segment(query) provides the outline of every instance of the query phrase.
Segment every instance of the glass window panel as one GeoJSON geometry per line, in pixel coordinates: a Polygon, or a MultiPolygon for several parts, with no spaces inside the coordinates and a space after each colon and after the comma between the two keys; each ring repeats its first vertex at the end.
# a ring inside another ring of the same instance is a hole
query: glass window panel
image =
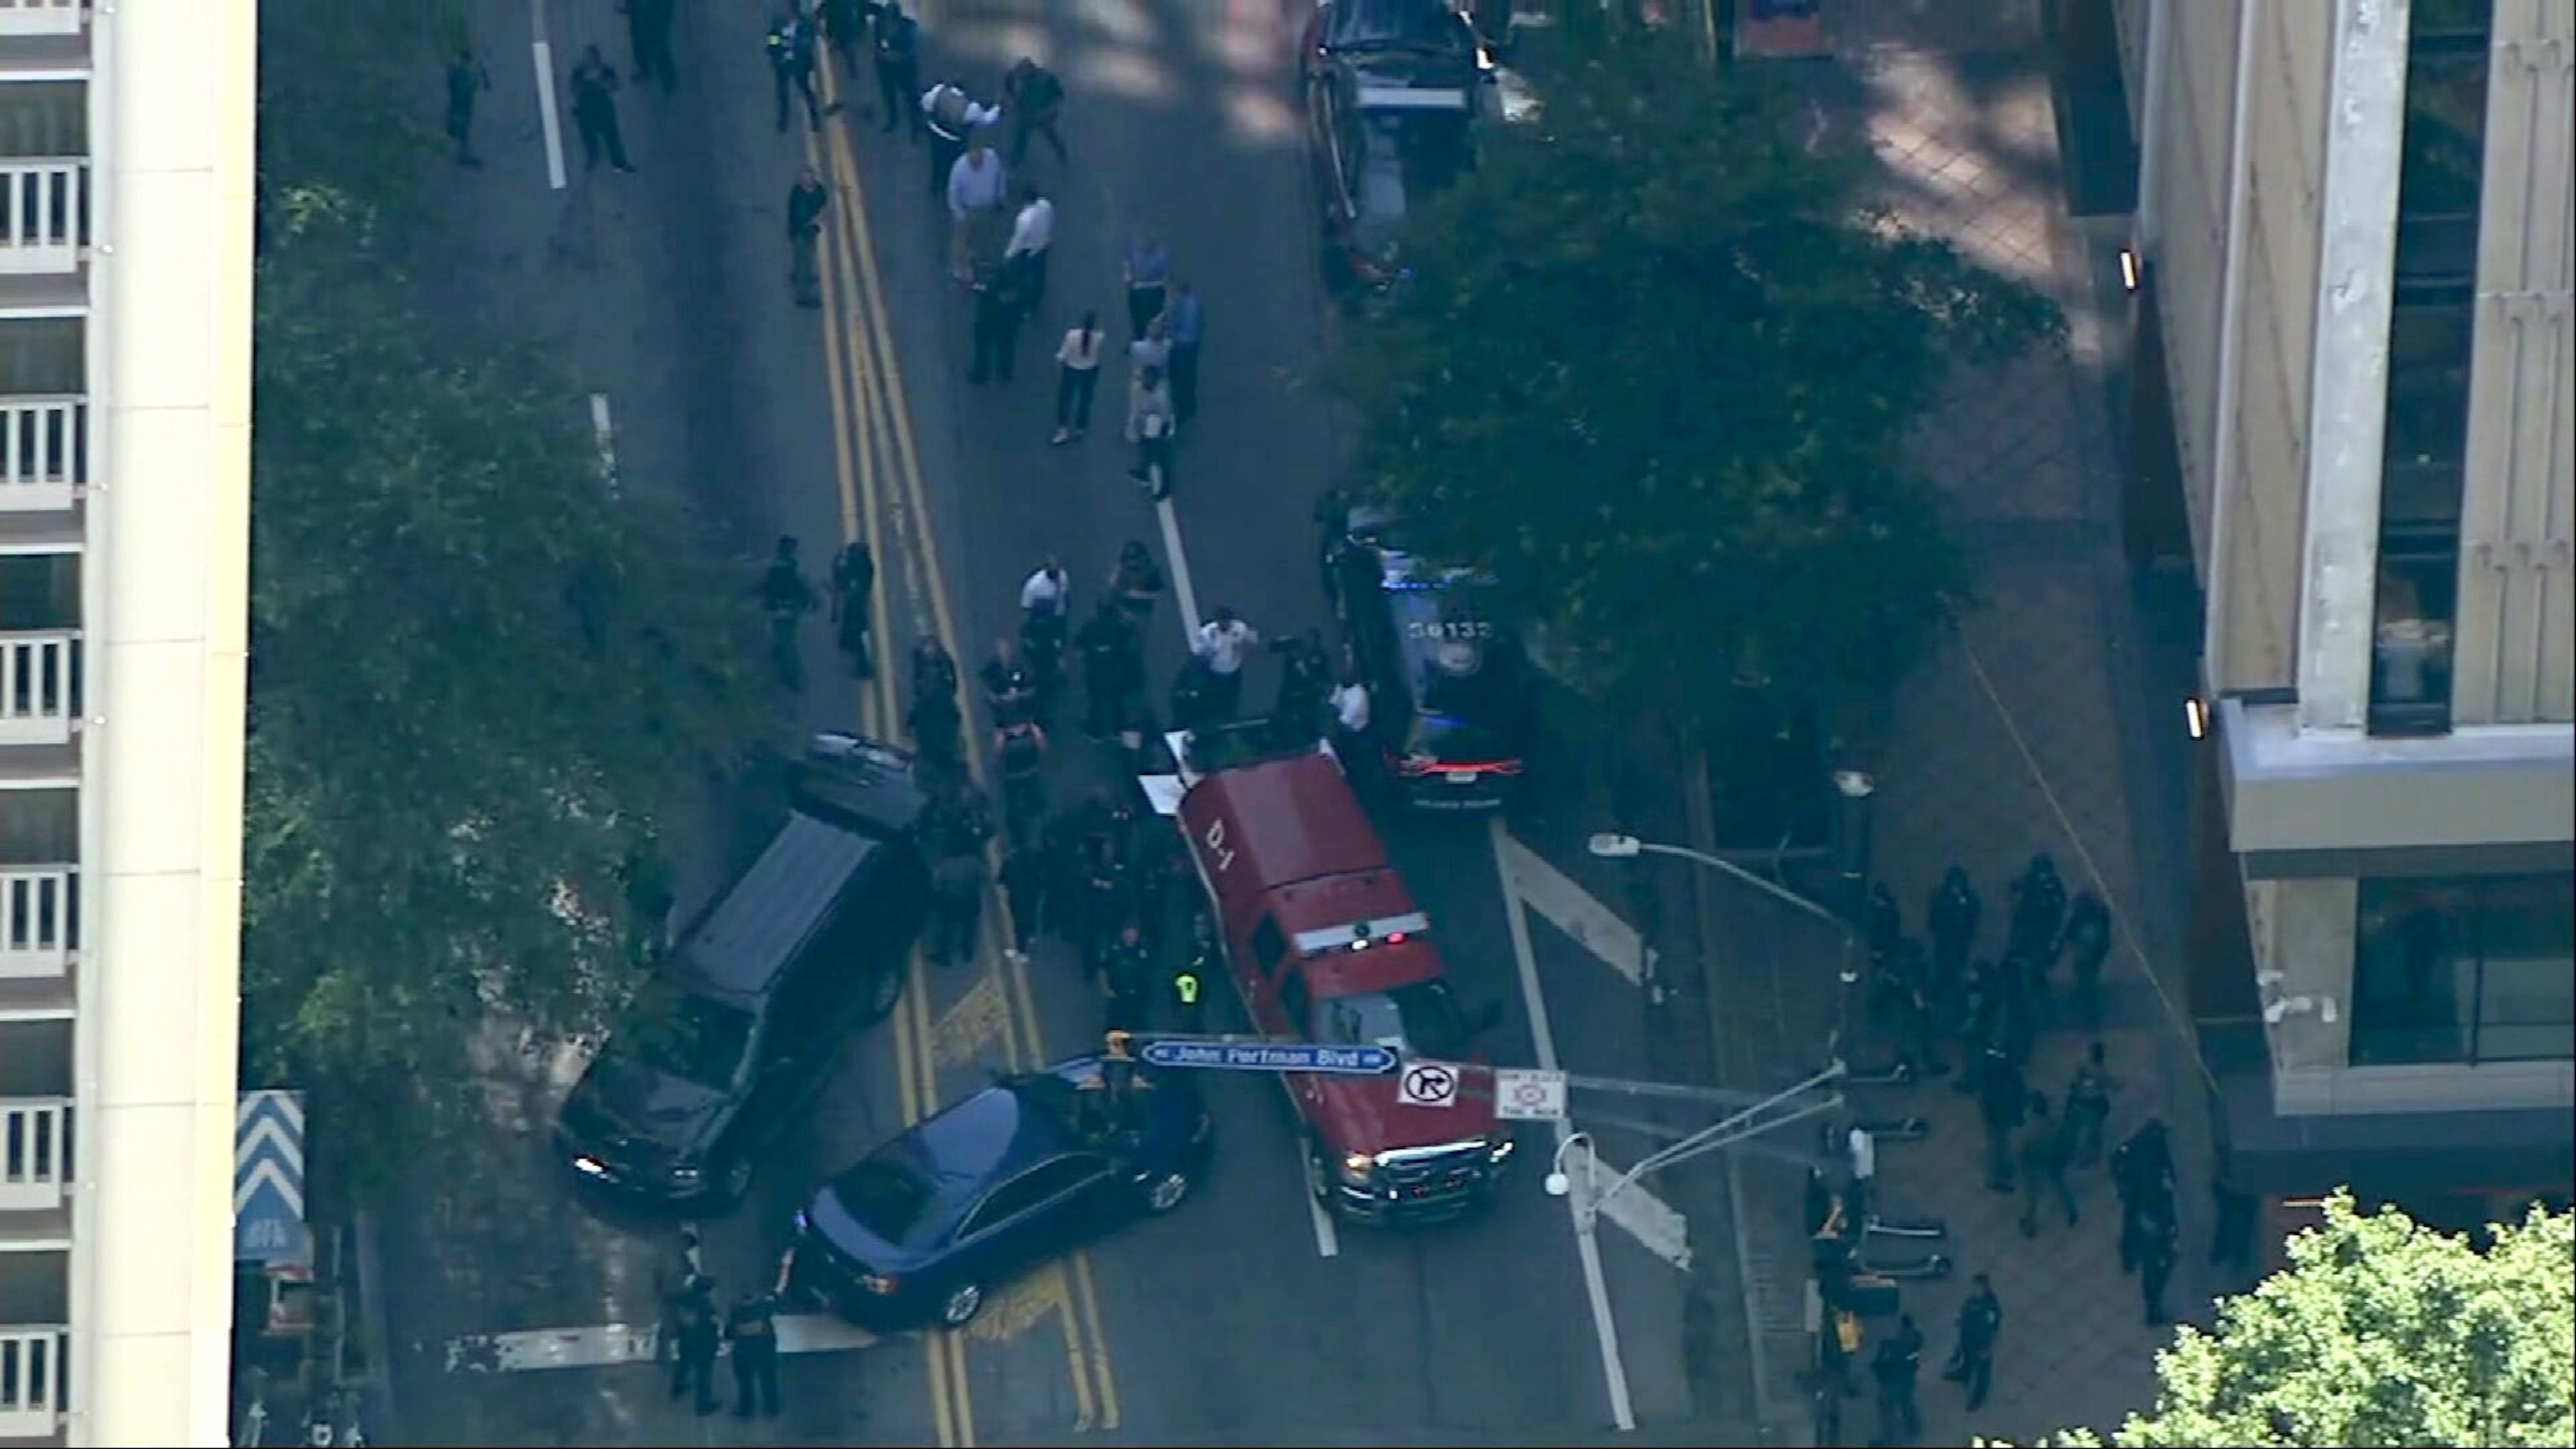
{"type": "Polygon", "coordinates": [[[2484,1060],[2576,1058],[2576,883],[2564,878],[2524,877],[2495,880],[2480,895],[2478,946],[2483,961],[2478,1056],[2484,1060]]]}
{"type": "Polygon", "coordinates": [[[2384,733],[2403,722],[2385,715],[2392,708],[2422,711],[2418,724],[2437,729],[2447,722],[2452,662],[2452,621],[2455,613],[2457,568],[2454,555],[2440,552],[2423,555],[2383,554],[2380,562],[2372,680],[2373,726],[2384,733]]]}
{"type": "Polygon", "coordinates": [[[2356,1065],[2576,1058],[2576,879],[2559,876],[2362,880],[2352,1001],[2351,1061],[2356,1065]]]}
{"type": "Polygon", "coordinates": [[[2492,30],[2493,0],[2415,0],[2410,9],[2409,49],[2458,41],[2483,41],[2492,30]]]}
{"type": "Polygon", "coordinates": [[[2399,210],[2401,216],[2466,216],[2477,212],[2482,172],[2488,65],[2483,49],[2463,54],[2411,57],[2407,77],[2399,210]]]}

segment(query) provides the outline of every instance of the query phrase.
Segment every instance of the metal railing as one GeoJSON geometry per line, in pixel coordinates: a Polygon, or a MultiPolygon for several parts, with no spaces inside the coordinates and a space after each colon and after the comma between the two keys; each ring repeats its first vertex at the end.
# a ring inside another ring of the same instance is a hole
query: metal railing
{"type": "Polygon", "coordinates": [[[57,274],[75,271],[88,240],[88,161],[77,157],[0,161],[0,274],[57,274]]]}
{"type": "Polygon", "coordinates": [[[86,399],[70,395],[26,395],[0,399],[0,512],[58,511],[70,508],[87,479],[86,399]]]}
{"type": "Polygon", "coordinates": [[[79,631],[60,631],[0,633],[0,745],[59,745],[69,743],[79,711],[79,631]]]}
{"type": "Polygon", "coordinates": [[[43,1437],[60,1429],[68,1409],[67,1326],[0,1326],[0,1439],[43,1437]]]}
{"type": "Polygon", "coordinates": [[[77,952],[77,868],[67,866],[0,868],[0,980],[59,978],[66,973],[77,952]]]}
{"type": "Polygon", "coordinates": [[[0,1212],[49,1211],[61,1207],[70,1172],[70,1104],[67,1098],[0,1098],[0,1212]]]}
{"type": "Polygon", "coordinates": [[[90,0],[0,0],[0,38],[16,37],[78,35],[83,28],[90,0]]]}

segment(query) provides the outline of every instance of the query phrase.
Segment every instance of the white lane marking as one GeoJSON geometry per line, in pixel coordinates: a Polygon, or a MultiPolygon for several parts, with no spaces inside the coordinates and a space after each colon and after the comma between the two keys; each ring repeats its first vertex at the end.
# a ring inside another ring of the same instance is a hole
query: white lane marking
{"type": "MultiPolygon", "coordinates": [[[[1338,1230],[1331,1212],[1310,1190],[1304,1192],[1319,1256],[1327,1259],[1337,1257],[1339,1252],[1338,1230]]],[[[1301,1188],[1306,1167],[1302,1161],[1299,1165],[1301,1188]]],[[[1305,1147],[1301,1144],[1298,1150],[1305,1151],[1305,1147]]]]}
{"type": "MultiPolygon", "coordinates": [[[[550,43],[541,38],[531,42],[541,118],[541,129],[550,190],[564,190],[568,185],[560,120],[558,114],[550,43]]],[[[542,0],[534,6],[539,32],[543,31],[542,0]]]]}
{"type": "Polygon", "coordinates": [[[590,417],[608,494],[613,500],[622,496],[622,485],[618,470],[614,442],[614,433],[609,400],[605,393],[593,392],[588,397],[590,417]]]}
{"type": "MultiPolygon", "coordinates": [[[[448,1342],[447,1369],[450,1373],[516,1373],[604,1367],[660,1359],[659,1327],[611,1324],[463,1337],[448,1342]]],[[[794,1355],[845,1352],[871,1347],[882,1340],[831,1315],[793,1314],[776,1317],[780,1352],[794,1355]]]]}
{"type": "Polygon", "coordinates": [[[1635,985],[1643,986],[1651,976],[1652,951],[1644,946],[1640,933],[1588,892],[1506,831],[1498,838],[1505,889],[1635,985]]]}
{"type": "MultiPolygon", "coordinates": [[[[1687,1272],[1692,1264],[1686,1219],[1638,1182],[1632,1182],[1593,1202],[1595,1213],[1625,1230],[1650,1252],[1677,1269],[1687,1272]]],[[[1588,1142],[1579,1144],[1566,1154],[1566,1172],[1577,1189],[1591,1194],[1616,1182],[1620,1172],[1596,1156],[1588,1142]]]]}
{"type": "Polygon", "coordinates": [[[1202,621],[1174,510],[1168,498],[1156,502],[1156,511],[1170,564],[1170,570],[1185,633],[1185,645],[1194,642],[1202,621]]]}
{"type": "MultiPolygon", "coordinates": [[[[1601,1357],[1612,1417],[1620,1431],[1634,1431],[1636,1423],[1597,1243],[1586,1229],[1585,1206],[1569,1194],[1566,1200],[1601,1357]]],[[[1507,888],[1503,892],[1508,926],[1539,1066],[1545,1070],[1560,1070],[1536,969],[1526,912],[1518,894],[1507,888]]],[[[1499,818],[1489,820],[1489,835],[1498,872],[1509,885],[1509,869],[1503,846],[1508,837],[1499,818]]],[[[1566,1120],[1560,1118],[1551,1124],[1557,1150],[1562,1150],[1574,1131],[1566,1120]]]]}

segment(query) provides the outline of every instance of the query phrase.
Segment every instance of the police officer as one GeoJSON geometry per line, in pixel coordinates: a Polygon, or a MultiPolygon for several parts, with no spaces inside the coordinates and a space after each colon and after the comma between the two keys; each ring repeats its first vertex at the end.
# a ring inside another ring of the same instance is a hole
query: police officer
{"type": "Polygon", "coordinates": [[[727,1316],[725,1336],[732,1346],[732,1365],[736,1396],[735,1413],[739,1419],[751,1419],[758,1399],[760,1413],[773,1418],[780,1414],[777,1365],[779,1349],[775,1319],[776,1299],[756,1288],[746,1288],[727,1316]]]}
{"type": "Polygon", "coordinates": [[[2098,1041],[2091,1044],[2086,1061],[2078,1067],[2066,1090],[2062,1127],[2068,1142],[2068,1158],[2071,1165],[2090,1167],[2099,1161],[2103,1152],[2104,1131],[2111,1108],[2112,1080],[2107,1071],[2105,1047],[2098,1041]]]}
{"type": "Polygon", "coordinates": [[[832,569],[833,594],[832,611],[838,645],[851,658],[853,678],[873,679],[875,675],[871,644],[872,598],[876,572],[871,551],[865,541],[853,539],[835,557],[832,569]]]}
{"type": "Polygon", "coordinates": [[[999,119],[999,108],[976,103],[959,85],[943,81],[923,91],[917,101],[918,113],[926,122],[930,143],[929,194],[938,199],[948,195],[952,170],[966,152],[972,132],[999,119]]]}
{"type": "Polygon", "coordinates": [[[2145,1323],[2151,1327],[2168,1322],[2164,1299],[2177,1256],[2178,1232],[2168,1198],[2163,1204],[2141,1216],[2135,1226],[2138,1239],[2133,1251],[2137,1261],[2145,1323]]]}
{"type": "Polygon", "coordinates": [[[993,268],[973,283],[969,384],[978,386],[988,381],[1010,382],[1013,378],[1017,336],[1026,313],[1024,273],[1014,267],[993,268]]]}
{"type": "Polygon", "coordinates": [[[1204,994],[1212,982],[1214,974],[1222,965],[1209,918],[1204,911],[1193,911],[1191,925],[1191,937],[1184,960],[1175,973],[1172,981],[1178,1029],[1187,1034],[1201,1034],[1204,1029],[1204,994]]]}
{"type": "Polygon", "coordinates": [[[473,117],[480,94],[492,89],[488,69],[470,47],[460,45],[449,61],[446,76],[448,100],[445,122],[445,132],[455,144],[457,164],[471,168],[481,167],[482,162],[474,151],[471,139],[473,117]]]}
{"type": "Polygon", "coordinates": [[[2008,950],[2024,959],[2032,967],[2033,986],[2044,990],[2060,944],[2060,933],[2067,907],[2066,892],[2050,854],[2034,853],[2023,874],[2011,884],[2012,910],[2008,950]]]}
{"type": "Polygon", "coordinates": [[[2099,896],[2088,889],[2074,899],[2062,932],[2062,946],[2070,961],[2077,1021],[2088,1031],[2099,1028],[2101,971],[2111,948],[2111,922],[2105,905],[2099,896]]]}
{"type": "Polygon", "coordinates": [[[1039,828],[1014,832],[1015,845],[1001,864],[1000,881],[1011,917],[1012,931],[1011,953],[1016,960],[1024,964],[1038,936],[1049,922],[1057,873],[1049,857],[1058,831],[1052,820],[1039,828]]]}
{"type": "Polygon", "coordinates": [[[1283,745],[1301,743],[1310,746],[1316,737],[1319,713],[1333,686],[1319,631],[1310,629],[1281,643],[1283,671],[1271,719],[1273,737],[1283,745]]]}
{"type": "Polygon", "coordinates": [[[595,45],[588,46],[571,75],[572,109],[585,160],[585,169],[595,169],[603,155],[621,172],[634,172],[623,145],[614,98],[619,78],[595,45]]]}
{"type": "Polygon", "coordinates": [[[1006,635],[997,639],[992,654],[979,672],[979,678],[987,698],[988,709],[997,728],[1034,718],[1037,695],[1035,677],[1022,660],[1016,640],[1006,635]]]}
{"type": "Polygon", "coordinates": [[[1879,1429],[1873,1445],[1890,1445],[1912,1441],[1921,1431],[1916,1389],[1925,1339],[1909,1314],[1900,1314],[1896,1331],[1877,1346],[1871,1367],[1877,1390],[1879,1429]]]}
{"type": "Polygon", "coordinates": [[[665,96],[672,94],[676,87],[676,70],[670,40],[670,33],[674,15],[674,0],[627,0],[623,8],[627,12],[635,75],[640,84],[652,84],[658,79],[665,96]]]}
{"type": "Polygon", "coordinates": [[[718,1407],[713,1385],[713,1367],[719,1351],[721,1330],[712,1298],[712,1281],[698,1275],[684,1288],[673,1307],[674,1375],[669,1396],[675,1401],[694,1390],[696,1412],[702,1415],[714,1413],[718,1407]]]}
{"type": "Polygon", "coordinates": [[[1140,925],[1132,916],[1120,925],[1115,940],[1104,953],[1101,974],[1106,1031],[1129,1032],[1142,1028],[1146,985],[1150,979],[1151,963],[1140,925]]]}
{"type": "Polygon", "coordinates": [[[2023,1123],[2028,1092],[2021,1072],[1999,1045],[1990,1045],[1980,1059],[1977,1083],[1981,1119],[1985,1133],[1985,1182],[1990,1191],[2007,1192],[2013,1188],[2012,1133],[2023,1123]]]}
{"type": "Polygon", "coordinates": [[[1955,1030],[1958,1023],[1957,998],[1981,917],[1981,901],[1962,867],[1949,866],[1939,887],[1931,894],[1927,909],[1927,929],[1932,941],[1932,994],[1936,1006],[1948,1019],[1944,1024],[1955,1030]]]}
{"type": "Polygon", "coordinates": [[[1972,1278],[1972,1291],[1959,1310],[1957,1325],[1957,1344],[1944,1377],[1963,1386],[1967,1392],[1966,1407],[1971,1413],[1983,1406],[1991,1390],[1993,1356],[2002,1321],[2002,1312],[1987,1275],[1981,1272],[1972,1278]]]}
{"type": "Polygon", "coordinates": [[[983,886],[982,848],[993,832],[989,808],[980,791],[970,783],[957,784],[948,804],[933,815],[936,856],[932,866],[936,916],[929,958],[935,966],[973,959],[983,886]]]}
{"type": "Polygon", "coordinates": [[[1094,741],[1104,740],[1116,730],[1143,684],[1141,651],[1136,628],[1114,599],[1103,599],[1074,639],[1083,677],[1084,695],[1083,732],[1094,741]]]}
{"type": "MultiPolygon", "coordinates": [[[[790,190],[786,203],[787,233],[791,248],[790,288],[793,300],[799,307],[819,308],[821,304],[818,249],[821,224],[829,205],[829,192],[813,167],[804,168],[790,190]]],[[[836,559],[834,581],[839,582],[840,565],[836,559]]],[[[864,549],[864,544],[854,541],[848,547],[864,549]]]]}
{"type": "Polygon", "coordinates": [[[919,23],[904,11],[901,0],[886,0],[876,16],[874,28],[874,65],[885,115],[883,130],[889,134],[906,125],[916,141],[924,135],[924,115],[917,100],[921,90],[918,63],[919,23]]]}
{"type": "Polygon", "coordinates": [[[773,79],[777,131],[783,135],[788,129],[791,91],[801,95],[811,129],[819,131],[822,111],[814,86],[815,40],[811,26],[801,18],[793,3],[780,9],[766,34],[766,49],[773,79]]]}
{"type": "Polygon", "coordinates": [[[996,731],[994,749],[1003,780],[1005,815],[1011,840],[1015,843],[1028,839],[1045,809],[1041,773],[1048,747],[1046,733],[1034,719],[1021,718],[996,731]]]}
{"type": "Polygon", "coordinates": [[[2069,1144],[2067,1136],[2050,1118],[2046,1097],[2034,1093],[2029,1100],[2030,1120],[2023,1130],[2018,1152],[2022,1200],[2020,1230],[2025,1238],[2038,1237],[2038,1215],[2043,1200],[2053,1195],[2063,1210],[2069,1228],[2079,1222],[2078,1204],[2066,1177],[2069,1144]]]}

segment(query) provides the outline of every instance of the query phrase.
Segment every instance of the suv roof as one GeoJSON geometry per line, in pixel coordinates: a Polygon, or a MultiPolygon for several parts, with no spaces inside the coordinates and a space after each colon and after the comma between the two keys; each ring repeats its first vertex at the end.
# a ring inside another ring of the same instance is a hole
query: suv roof
{"type": "Polygon", "coordinates": [[[882,843],[801,812],[792,815],[762,854],[722,898],[689,929],[672,963],[675,975],[691,989],[748,1002],[768,995],[777,977],[827,925],[847,887],[882,843]]]}

